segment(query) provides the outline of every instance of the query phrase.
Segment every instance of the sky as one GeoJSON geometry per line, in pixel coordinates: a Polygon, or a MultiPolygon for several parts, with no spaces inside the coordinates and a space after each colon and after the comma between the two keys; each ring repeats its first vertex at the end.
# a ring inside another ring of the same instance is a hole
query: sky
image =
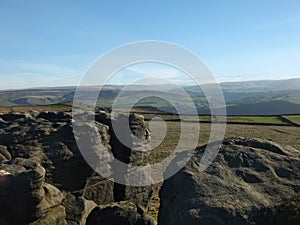
{"type": "MultiPolygon", "coordinates": [[[[284,79],[300,77],[300,0],[283,1],[273,0],[203,0],[166,0],[162,1],[156,0],[96,1],[88,0],[71,1],[63,0],[57,1],[25,0],[0,0],[0,89],[8,89],[36,87],[77,85],[80,81],[91,64],[102,55],[113,48],[132,42],[146,40],[160,40],[174,43],[189,49],[200,57],[208,66],[218,82],[268,79],[284,79]]],[[[187,83],[180,73],[176,72],[174,68],[147,65],[129,69],[115,75],[114,82],[119,84],[129,82],[126,76],[137,78],[146,74],[162,74],[169,79],[173,79],[183,83],[187,83]]]]}

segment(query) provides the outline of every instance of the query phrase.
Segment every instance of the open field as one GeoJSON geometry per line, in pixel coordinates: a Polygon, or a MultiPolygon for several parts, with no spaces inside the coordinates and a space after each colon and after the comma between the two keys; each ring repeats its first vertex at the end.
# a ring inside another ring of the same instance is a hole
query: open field
{"type": "Polygon", "coordinates": [[[285,118],[299,125],[300,125],[300,115],[290,115],[286,116],[282,116],[285,118]]]}
{"type": "Polygon", "coordinates": [[[0,113],[19,112],[37,111],[41,112],[42,111],[64,111],[71,110],[72,108],[72,103],[68,102],[66,103],[62,103],[50,105],[29,106],[18,106],[4,107],[0,107],[0,113]]]}

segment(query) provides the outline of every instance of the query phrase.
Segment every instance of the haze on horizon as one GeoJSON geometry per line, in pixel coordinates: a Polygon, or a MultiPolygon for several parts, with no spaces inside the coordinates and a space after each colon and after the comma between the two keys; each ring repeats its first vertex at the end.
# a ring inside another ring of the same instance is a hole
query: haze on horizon
{"type": "MultiPolygon", "coordinates": [[[[255,1],[199,1],[193,0],[187,2],[177,1],[112,1],[108,2],[96,1],[40,1],[36,0],[22,1],[3,0],[0,4],[0,75],[1,79],[0,90],[52,86],[73,86],[78,84],[86,69],[100,56],[111,49],[123,44],[143,40],[159,40],[173,42],[189,49],[195,53],[206,63],[213,73],[217,81],[222,82],[253,80],[273,80],[295,78],[300,77],[300,18],[299,14],[300,2],[296,0],[286,2],[277,0],[255,1]]],[[[171,79],[176,83],[184,85],[190,83],[181,72],[164,67],[151,64],[138,66],[120,71],[110,84],[127,84],[134,80],[150,74],[156,76],[163,74],[166,78],[171,79]]]]}

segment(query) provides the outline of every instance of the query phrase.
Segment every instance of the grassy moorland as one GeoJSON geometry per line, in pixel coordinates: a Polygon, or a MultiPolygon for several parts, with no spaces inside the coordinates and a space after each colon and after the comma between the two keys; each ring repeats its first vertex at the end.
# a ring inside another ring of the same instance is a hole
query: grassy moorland
{"type": "Polygon", "coordinates": [[[44,111],[67,111],[72,109],[72,104],[71,102],[68,102],[64,103],[55,104],[47,105],[29,106],[16,106],[4,107],[0,107],[0,113],[20,112],[37,111],[41,112],[44,111]]]}

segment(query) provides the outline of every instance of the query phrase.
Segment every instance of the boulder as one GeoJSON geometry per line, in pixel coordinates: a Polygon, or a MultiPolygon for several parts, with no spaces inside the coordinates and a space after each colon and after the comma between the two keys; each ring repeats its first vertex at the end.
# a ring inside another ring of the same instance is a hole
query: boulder
{"type": "Polygon", "coordinates": [[[155,220],[150,216],[138,209],[136,205],[131,202],[125,201],[121,202],[117,202],[109,205],[97,207],[91,212],[87,219],[86,225],[99,225],[101,224],[110,225],[156,225],[155,220]]]}
{"type": "Polygon", "coordinates": [[[71,194],[67,194],[65,200],[63,204],[65,206],[67,215],[66,218],[68,225],[85,225],[86,223],[86,219],[87,217],[93,209],[97,206],[95,202],[88,200],[87,200],[82,197],[77,197],[71,194]]]}
{"type": "Polygon", "coordinates": [[[256,139],[233,138],[225,140],[219,150],[219,152],[212,164],[204,171],[200,173],[199,166],[205,147],[198,149],[187,164],[175,175],[164,182],[160,194],[161,201],[158,219],[158,224],[165,225],[199,224],[210,225],[233,225],[237,224],[252,225],[272,225],[277,224],[278,216],[283,219],[282,221],[287,224],[288,218],[299,218],[299,212],[295,205],[299,206],[298,202],[284,204],[296,194],[300,192],[300,152],[288,146],[281,146],[272,142],[256,139]],[[281,212],[277,209],[284,206],[281,212]]]}
{"type": "Polygon", "coordinates": [[[300,219],[300,195],[296,195],[287,201],[277,207],[276,216],[275,215],[274,225],[280,225],[284,224],[293,225],[299,225],[300,219]]]}
{"type": "Polygon", "coordinates": [[[62,205],[52,208],[45,214],[40,218],[32,223],[28,224],[31,225],[69,225],[65,219],[66,216],[65,209],[62,205]]]}
{"type": "Polygon", "coordinates": [[[71,115],[70,113],[62,112],[41,112],[37,117],[37,118],[41,118],[47,120],[51,122],[55,122],[60,121],[58,122],[66,121],[70,121],[71,119],[71,115]]]}
{"type": "Polygon", "coordinates": [[[107,179],[105,179],[100,176],[91,176],[93,177],[89,177],[83,191],[83,197],[88,200],[92,200],[98,205],[108,204],[114,201],[114,182],[107,179]]]}
{"type": "Polygon", "coordinates": [[[6,161],[0,164],[0,217],[10,224],[27,224],[36,220],[42,217],[46,217],[48,213],[56,207],[59,207],[63,199],[63,195],[58,189],[51,185],[44,182],[45,174],[45,169],[38,163],[27,159],[17,158],[10,161],[6,161]]]}
{"type": "Polygon", "coordinates": [[[21,113],[17,112],[19,113],[14,113],[0,114],[0,118],[5,121],[10,121],[22,119],[26,118],[28,114],[26,113],[21,113]]]}

